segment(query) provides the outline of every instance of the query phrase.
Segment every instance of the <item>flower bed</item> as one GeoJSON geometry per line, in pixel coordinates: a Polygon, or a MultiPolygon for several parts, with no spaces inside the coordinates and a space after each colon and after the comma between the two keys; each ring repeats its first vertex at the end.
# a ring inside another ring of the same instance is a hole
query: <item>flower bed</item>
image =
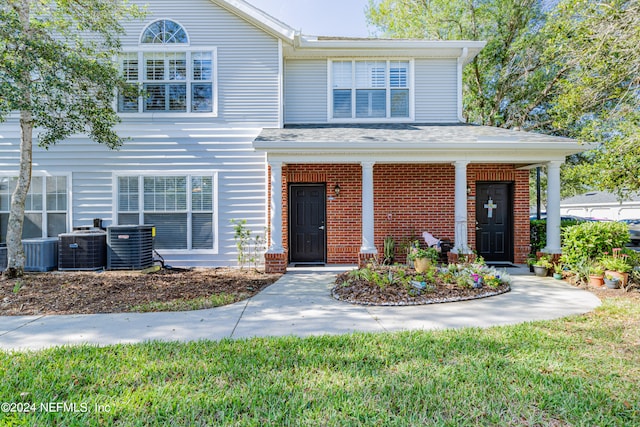
{"type": "Polygon", "coordinates": [[[509,291],[511,280],[509,274],[478,263],[476,264],[452,264],[442,267],[433,266],[423,273],[417,273],[414,269],[403,265],[385,266],[373,265],[340,274],[332,291],[333,297],[339,300],[357,304],[390,306],[405,305],[417,305],[461,301],[498,295],[509,291]]]}

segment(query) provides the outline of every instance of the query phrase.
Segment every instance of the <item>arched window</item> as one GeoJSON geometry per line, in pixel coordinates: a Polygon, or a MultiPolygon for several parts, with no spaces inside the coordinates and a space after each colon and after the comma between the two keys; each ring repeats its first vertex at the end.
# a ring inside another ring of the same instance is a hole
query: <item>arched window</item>
{"type": "Polygon", "coordinates": [[[189,42],[187,34],[181,25],[173,21],[166,19],[153,22],[149,25],[142,34],[140,42],[143,44],[169,44],[173,43],[178,44],[188,44],[189,42]]]}
{"type": "Polygon", "coordinates": [[[122,113],[200,113],[217,114],[215,76],[216,78],[216,48],[190,48],[188,34],[181,25],[169,19],[161,19],[151,22],[143,31],[140,38],[140,50],[123,53],[121,61],[122,73],[132,87],[140,88],[143,96],[133,96],[122,93],[118,99],[118,111],[122,113]]]}

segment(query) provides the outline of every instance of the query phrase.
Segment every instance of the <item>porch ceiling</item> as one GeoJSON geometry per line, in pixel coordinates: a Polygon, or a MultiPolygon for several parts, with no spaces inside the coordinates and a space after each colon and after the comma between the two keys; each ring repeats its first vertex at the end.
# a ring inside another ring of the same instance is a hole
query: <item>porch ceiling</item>
{"type": "Polygon", "coordinates": [[[594,147],[571,139],[486,126],[459,124],[441,125],[435,124],[331,124],[327,125],[289,125],[281,129],[264,129],[253,143],[255,150],[267,153],[270,160],[301,163],[347,163],[365,161],[372,161],[388,163],[442,163],[462,160],[477,163],[495,162],[520,164],[524,166],[551,161],[564,161],[566,156],[584,151],[594,147]]]}

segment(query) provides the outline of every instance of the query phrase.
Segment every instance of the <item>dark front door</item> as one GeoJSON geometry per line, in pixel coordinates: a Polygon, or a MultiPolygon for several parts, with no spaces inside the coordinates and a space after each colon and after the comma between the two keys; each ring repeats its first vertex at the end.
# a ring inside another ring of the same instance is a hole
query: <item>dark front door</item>
{"type": "Polygon", "coordinates": [[[502,261],[513,262],[513,208],[512,183],[478,183],[476,190],[476,246],[478,254],[488,261],[502,261]]]}
{"type": "Polygon", "coordinates": [[[312,185],[292,184],[289,188],[289,238],[290,262],[325,263],[325,212],[326,206],[325,185],[312,185]]]}

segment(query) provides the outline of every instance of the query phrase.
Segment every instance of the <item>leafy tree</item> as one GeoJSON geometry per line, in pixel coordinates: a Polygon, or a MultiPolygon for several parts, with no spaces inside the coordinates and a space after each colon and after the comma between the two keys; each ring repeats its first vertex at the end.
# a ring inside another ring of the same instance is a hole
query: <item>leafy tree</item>
{"type": "Polygon", "coordinates": [[[551,95],[548,82],[556,79],[566,71],[564,66],[540,62],[546,45],[538,30],[544,25],[546,17],[538,0],[488,0],[484,1],[442,0],[384,0],[377,2],[370,0],[367,15],[369,23],[381,29],[386,37],[423,38],[441,40],[487,40],[487,45],[464,71],[463,82],[465,89],[465,113],[468,121],[479,124],[511,128],[517,127],[529,129],[537,127],[545,121],[537,117],[545,110],[536,107],[547,102],[551,95]]]}
{"type": "Polygon", "coordinates": [[[592,187],[617,192],[622,199],[631,192],[640,190],[640,177],[637,172],[640,168],[640,49],[640,3],[636,0],[611,0],[603,2],[575,0],[562,3],[553,11],[554,16],[549,31],[557,37],[552,42],[564,40],[568,42],[553,44],[549,51],[560,57],[574,56],[574,68],[560,83],[560,93],[552,111],[555,127],[566,129],[569,135],[583,140],[602,143],[598,149],[588,152],[576,162],[576,167],[567,170],[566,179],[578,180],[592,187]]]}
{"type": "Polygon", "coordinates": [[[7,234],[8,261],[7,276],[19,276],[23,274],[25,260],[21,240],[24,217],[25,200],[31,183],[32,147],[35,129],[38,146],[48,148],[73,134],[86,133],[90,138],[111,148],[118,148],[124,142],[112,129],[119,119],[112,106],[115,90],[124,86],[114,59],[119,47],[119,37],[124,31],[121,22],[128,17],[141,16],[140,9],[119,0],[4,0],[0,6],[0,121],[17,120],[21,129],[20,168],[16,188],[12,195],[7,234]]]}
{"type": "Polygon", "coordinates": [[[368,21],[389,37],[421,37],[433,39],[460,39],[487,40],[487,46],[465,70],[463,80],[465,87],[465,110],[468,122],[570,137],[585,141],[601,143],[598,149],[570,159],[563,173],[564,195],[578,192],[588,186],[611,190],[640,190],[640,179],[636,173],[640,168],[639,114],[640,52],[640,8],[637,0],[561,0],[557,1],[521,0],[370,0],[367,15],[368,21]]]}

